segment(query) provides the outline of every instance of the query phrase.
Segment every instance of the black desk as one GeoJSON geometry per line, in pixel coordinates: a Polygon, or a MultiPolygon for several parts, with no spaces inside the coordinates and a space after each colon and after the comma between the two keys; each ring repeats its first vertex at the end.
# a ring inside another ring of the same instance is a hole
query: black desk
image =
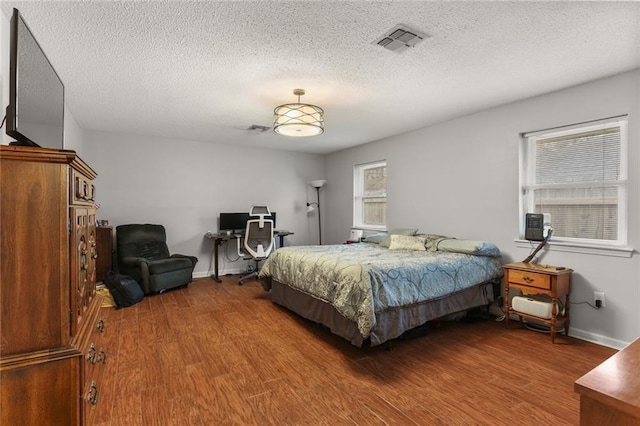
{"type": "MultiPolygon", "coordinates": [[[[234,240],[239,238],[243,238],[243,236],[238,234],[225,234],[227,233],[220,234],[208,233],[204,234],[209,238],[213,240],[214,248],[214,274],[211,275],[211,278],[217,282],[221,282],[221,279],[219,277],[218,258],[219,252],[219,246],[231,240],[234,240]]],[[[278,238],[279,243],[279,247],[284,247],[284,237],[289,235],[293,235],[294,233],[289,231],[283,230],[274,230],[274,236],[278,238]]]]}

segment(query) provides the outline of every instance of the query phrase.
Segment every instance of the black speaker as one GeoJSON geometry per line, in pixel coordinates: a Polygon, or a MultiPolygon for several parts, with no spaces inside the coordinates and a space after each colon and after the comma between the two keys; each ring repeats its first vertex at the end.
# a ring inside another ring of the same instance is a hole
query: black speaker
{"type": "Polygon", "coordinates": [[[525,222],[525,239],[533,241],[543,241],[544,239],[543,231],[544,219],[544,215],[535,213],[526,213],[525,222]]]}

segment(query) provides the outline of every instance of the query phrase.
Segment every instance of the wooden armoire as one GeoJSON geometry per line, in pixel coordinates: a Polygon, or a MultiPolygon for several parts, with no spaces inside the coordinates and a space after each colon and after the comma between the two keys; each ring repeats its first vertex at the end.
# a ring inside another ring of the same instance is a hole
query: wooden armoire
{"type": "Polygon", "coordinates": [[[96,173],[72,151],[41,148],[3,145],[0,149],[0,254],[1,258],[0,273],[0,425],[86,425],[98,401],[100,377],[108,352],[103,345],[106,326],[100,314],[101,302],[96,295],[96,208],[94,201],[96,173]]]}

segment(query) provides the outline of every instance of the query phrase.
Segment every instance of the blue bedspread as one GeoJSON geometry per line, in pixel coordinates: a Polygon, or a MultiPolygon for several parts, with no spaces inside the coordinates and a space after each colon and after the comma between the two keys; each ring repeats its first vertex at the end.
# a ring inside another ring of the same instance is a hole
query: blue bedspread
{"type": "Polygon", "coordinates": [[[375,313],[396,307],[405,306],[443,297],[472,286],[500,278],[503,274],[500,258],[434,251],[390,250],[375,244],[360,243],[335,245],[283,247],[272,253],[263,266],[259,278],[271,278],[330,304],[345,317],[356,323],[360,333],[366,338],[376,323],[375,313]]]}

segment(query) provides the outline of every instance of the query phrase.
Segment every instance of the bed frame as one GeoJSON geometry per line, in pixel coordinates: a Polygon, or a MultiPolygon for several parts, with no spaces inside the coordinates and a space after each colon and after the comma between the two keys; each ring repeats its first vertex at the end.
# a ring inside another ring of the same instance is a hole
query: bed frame
{"type": "MultiPolygon", "coordinates": [[[[491,281],[474,286],[449,295],[445,297],[399,308],[389,309],[376,313],[376,325],[366,340],[359,332],[355,324],[342,315],[330,304],[290,287],[275,280],[271,280],[270,285],[271,296],[273,302],[284,307],[309,320],[325,325],[335,334],[347,340],[356,346],[360,347],[368,345],[375,346],[388,342],[400,336],[405,332],[425,324],[429,321],[454,313],[468,310],[476,307],[489,305],[493,302],[499,289],[500,281],[491,281]]],[[[269,283],[263,283],[265,289],[269,288],[269,283]]]]}

